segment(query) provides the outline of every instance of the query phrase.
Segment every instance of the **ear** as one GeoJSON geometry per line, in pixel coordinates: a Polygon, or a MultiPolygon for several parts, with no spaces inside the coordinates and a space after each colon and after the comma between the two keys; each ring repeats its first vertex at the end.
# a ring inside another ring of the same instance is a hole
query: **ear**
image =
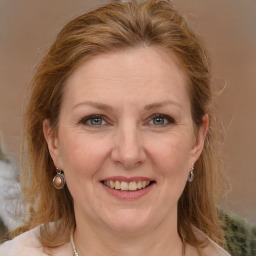
{"type": "Polygon", "coordinates": [[[55,166],[59,168],[61,170],[63,169],[60,155],[59,144],[58,138],[56,134],[52,129],[50,123],[51,122],[47,119],[43,121],[43,131],[45,139],[48,145],[48,149],[55,166]]]}
{"type": "Polygon", "coordinates": [[[205,114],[202,119],[202,123],[198,130],[196,135],[195,136],[195,142],[192,149],[191,150],[191,158],[192,163],[195,163],[198,159],[200,156],[203,149],[206,135],[208,128],[209,122],[209,118],[207,114],[205,114]]]}

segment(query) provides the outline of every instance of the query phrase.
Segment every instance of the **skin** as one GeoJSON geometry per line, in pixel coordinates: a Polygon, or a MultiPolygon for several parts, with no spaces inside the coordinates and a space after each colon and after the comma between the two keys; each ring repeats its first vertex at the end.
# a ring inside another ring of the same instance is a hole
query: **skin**
{"type": "Polygon", "coordinates": [[[201,154],[208,125],[208,116],[204,116],[202,126],[195,132],[191,115],[190,102],[187,90],[187,84],[185,75],[173,57],[161,49],[152,47],[144,47],[106,54],[102,54],[82,64],[69,78],[66,84],[60,115],[57,135],[52,131],[48,120],[44,121],[43,126],[44,132],[53,161],[58,168],[64,171],[67,185],[74,199],[74,205],[77,228],[74,233],[75,244],[80,255],[171,255],[181,255],[182,243],[177,231],[177,203],[186,184],[189,171],[201,154]],[[132,200],[118,199],[107,192],[101,181],[112,176],[135,177],[139,176],[148,177],[156,182],[144,197],[132,200]],[[95,114],[104,116],[100,121],[101,125],[93,125],[91,120],[85,118],[95,114]],[[157,121],[154,114],[162,114],[168,116],[169,120],[164,117],[157,121]],[[95,103],[106,104],[100,106],[95,103]]]}

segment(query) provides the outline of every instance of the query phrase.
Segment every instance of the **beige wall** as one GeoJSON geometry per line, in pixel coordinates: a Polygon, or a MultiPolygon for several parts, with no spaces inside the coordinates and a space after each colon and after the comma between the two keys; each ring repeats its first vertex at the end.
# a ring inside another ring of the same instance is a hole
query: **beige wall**
{"type": "MultiPolygon", "coordinates": [[[[227,172],[231,180],[232,190],[228,197],[229,201],[223,203],[227,209],[231,209],[248,218],[256,223],[256,135],[256,8],[256,2],[252,0],[216,0],[212,1],[198,0],[175,0],[177,7],[184,13],[191,22],[193,26],[202,36],[212,57],[214,76],[214,83],[220,87],[226,83],[226,89],[219,100],[219,111],[227,134],[223,154],[227,172]]],[[[26,86],[31,78],[34,64],[39,60],[43,53],[51,43],[59,30],[66,22],[86,10],[90,9],[105,1],[79,0],[0,0],[0,129],[2,133],[2,139],[13,156],[17,157],[19,145],[19,140],[22,117],[22,108],[26,86]]]]}

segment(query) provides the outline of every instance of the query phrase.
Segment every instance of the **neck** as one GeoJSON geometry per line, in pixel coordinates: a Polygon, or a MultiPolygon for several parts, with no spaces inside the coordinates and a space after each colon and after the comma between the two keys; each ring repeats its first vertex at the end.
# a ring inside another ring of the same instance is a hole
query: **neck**
{"type": "Polygon", "coordinates": [[[164,256],[177,255],[182,255],[182,241],[177,232],[177,223],[168,222],[168,226],[165,221],[150,231],[149,229],[142,230],[138,232],[133,232],[126,234],[119,232],[110,231],[94,224],[91,222],[88,221],[84,222],[77,222],[77,227],[74,232],[74,240],[79,256],[115,256],[119,255],[126,256],[130,255],[137,256],[145,255],[152,256],[156,256],[160,255],[164,256]]]}

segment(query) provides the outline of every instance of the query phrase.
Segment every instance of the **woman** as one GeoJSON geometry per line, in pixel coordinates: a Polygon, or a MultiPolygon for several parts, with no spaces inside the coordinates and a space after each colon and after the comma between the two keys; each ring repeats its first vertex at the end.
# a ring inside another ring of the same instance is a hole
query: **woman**
{"type": "Polygon", "coordinates": [[[27,156],[21,177],[24,197],[31,211],[25,225],[16,232],[25,232],[0,247],[1,255],[73,255],[113,255],[229,255],[223,248],[222,233],[216,211],[215,202],[220,191],[220,165],[215,123],[211,108],[213,92],[210,86],[210,73],[208,59],[200,42],[181,16],[175,11],[169,1],[151,1],[142,2],[112,3],[77,18],[65,26],[48,52],[39,65],[31,85],[31,96],[25,116],[24,152],[27,156]]]}

